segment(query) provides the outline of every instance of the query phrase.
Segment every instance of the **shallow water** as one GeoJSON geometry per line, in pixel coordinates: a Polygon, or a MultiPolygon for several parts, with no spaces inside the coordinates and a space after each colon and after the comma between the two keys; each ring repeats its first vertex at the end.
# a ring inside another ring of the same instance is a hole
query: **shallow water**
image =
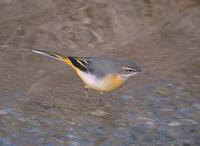
{"type": "Polygon", "coordinates": [[[47,1],[43,2],[15,1],[3,0],[0,4],[0,47],[0,138],[0,146],[99,146],[200,146],[200,91],[200,57],[200,44],[199,17],[200,9],[198,1],[183,2],[167,1],[156,2],[148,1],[102,1],[98,0],[92,1],[47,1]],[[70,55],[91,56],[108,56],[135,59],[144,71],[130,79],[124,87],[112,93],[103,95],[89,89],[89,98],[85,98],[83,84],[71,69],[64,64],[32,53],[30,49],[39,49],[50,50],[70,55]]]}

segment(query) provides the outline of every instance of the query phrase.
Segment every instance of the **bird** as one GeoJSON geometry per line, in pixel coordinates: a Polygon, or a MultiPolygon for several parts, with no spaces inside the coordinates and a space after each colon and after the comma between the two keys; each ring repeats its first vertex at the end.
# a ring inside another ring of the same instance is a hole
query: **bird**
{"type": "Polygon", "coordinates": [[[57,53],[49,51],[37,50],[31,50],[35,53],[36,53],[50,57],[63,62],[72,67],[77,74],[85,84],[85,94],[87,98],[88,96],[88,89],[93,89],[100,92],[102,94],[111,92],[123,86],[124,84],[129,78],[138,73],[142,71],[141,70],[138,64],[134,61],[129,59],[125,59],[106,57],[83,57],[67,56],[57,53]]]}

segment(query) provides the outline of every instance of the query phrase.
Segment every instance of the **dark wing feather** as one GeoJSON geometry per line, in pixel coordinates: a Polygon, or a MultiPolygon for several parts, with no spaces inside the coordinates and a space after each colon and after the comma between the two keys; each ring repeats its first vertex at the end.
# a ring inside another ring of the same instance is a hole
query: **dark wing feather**
{"type": "Polygon", "coordinates": [[[78,68],[82,71],[87,72],[91,71],[90,70],[88,67],[91,62],[92,61],[88,61],[90,60],[86,58],[72,57],[70,56],[68,57],[71,62],[74,66],[78,68]]]}

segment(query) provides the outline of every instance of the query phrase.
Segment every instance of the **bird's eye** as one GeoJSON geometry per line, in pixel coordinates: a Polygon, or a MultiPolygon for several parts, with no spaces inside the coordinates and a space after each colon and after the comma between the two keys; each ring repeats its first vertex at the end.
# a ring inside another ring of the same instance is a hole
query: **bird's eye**
{"type": "Polygon", "coordinates": [[[137,71],[134,69],[125,69],[126,73],[133,73],[137,71]]]}
{"type": "Polygon", "coordinates": [[[126,69],[126,70],[127,73],[131,73],[135,71],[131,69],[126,69]]]}
{"type": "Polygon", "coordinates": [[[125,73],[127,74],[131,74],[136,72],[136,70],[132,68],[124,67],[122,67],[125,73]]]}

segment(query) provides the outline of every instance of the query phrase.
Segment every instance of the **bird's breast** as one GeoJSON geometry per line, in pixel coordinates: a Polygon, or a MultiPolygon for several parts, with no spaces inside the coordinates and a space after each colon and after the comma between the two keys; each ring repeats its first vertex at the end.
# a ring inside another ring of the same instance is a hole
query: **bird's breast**
{"type": "Polygon", "coordinates": [[[96,77],[95,75],[86,73],[82,71],[77,71],[77,73],[86,85],[90,88],[103,92],[109,92],[118,88],[123,85],[123,84],[125,81],[125,79],[119,75],[111,74],[108,75],[104,77],[96,77]]]}

